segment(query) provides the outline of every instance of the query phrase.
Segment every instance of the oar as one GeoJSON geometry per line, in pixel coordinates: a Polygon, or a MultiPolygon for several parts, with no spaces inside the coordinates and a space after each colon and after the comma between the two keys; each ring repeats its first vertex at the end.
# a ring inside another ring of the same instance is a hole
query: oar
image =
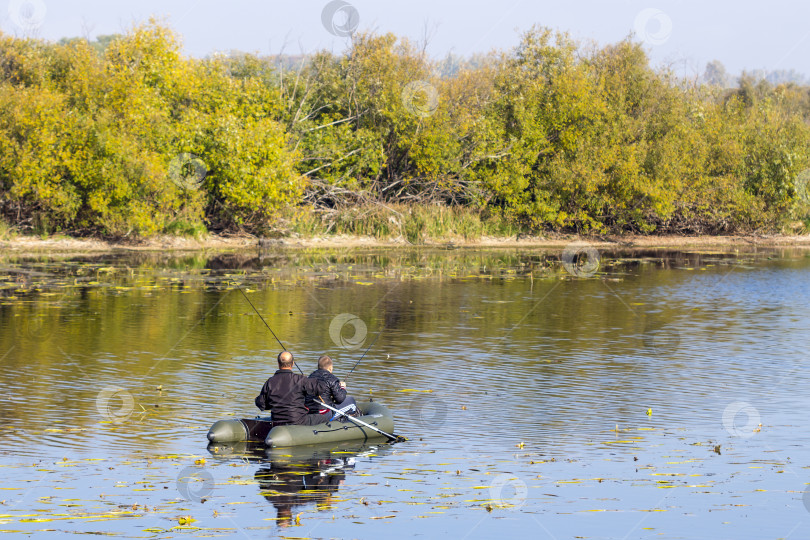
{"type": "Polygon", "coordinates": [[[389,442],[403,442],[408,440],[406,438],[398,435],[392,435],[370,425],[362,421],[351,416],[346,415],[337,409],[334,408],[319,401],[315,400],[315,402],[340,415],[346,416],[348,420],[356,424],[363,426],[383,435],[389,439],[389,442]]]}

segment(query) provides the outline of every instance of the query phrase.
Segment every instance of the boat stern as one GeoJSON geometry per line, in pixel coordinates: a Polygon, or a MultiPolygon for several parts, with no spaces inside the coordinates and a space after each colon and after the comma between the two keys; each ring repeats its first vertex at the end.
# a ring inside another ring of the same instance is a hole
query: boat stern
{"type": "Polygon", "coordinates": [[[230,420],[222,420],[215,422],[208,432],[207,437],[210,442],[236,442],[248,440],[248,431],[242,420],[232,419],[230,420]]]}

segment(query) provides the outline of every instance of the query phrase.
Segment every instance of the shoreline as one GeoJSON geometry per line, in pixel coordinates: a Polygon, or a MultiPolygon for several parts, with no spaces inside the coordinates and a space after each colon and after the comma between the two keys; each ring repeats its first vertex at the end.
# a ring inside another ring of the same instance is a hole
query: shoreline
{"type": "Polygon", "coordinates": [[[167,251],[171,252],[221,250],[308,248],[436,248],[518,248],[527,247],[550,248],[564,248],[575,241],[599,248],[694,248],[755,246],[766,247],[810,247],[810,235],[763,235],[703,236],[652,236],[630,235],[597,237],[560,234],[549,234],[545,236],[495,237],[484,237],[470,241],[452,239],[427,241],[422,244],[412,244],[402,239],[379,239],[372,237],[340,235],[332,236],[292,237],[273,239],[263,239],[251,236],[228,236],[208,235],[202,238],[160,236],[136,242],[122,242],[88,238],[58,237],[46,238],[22,236],[0,241],[0,253],[21,253],[87,252],[98,253],[128,251],[135,252],[167,251]]]}

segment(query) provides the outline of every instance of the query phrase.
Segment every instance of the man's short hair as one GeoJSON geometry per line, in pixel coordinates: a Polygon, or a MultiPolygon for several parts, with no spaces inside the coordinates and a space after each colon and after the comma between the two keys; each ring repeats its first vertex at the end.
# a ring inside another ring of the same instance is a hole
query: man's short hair
{"type": "Polygon", "coordinates": [[[278,362],[280,368],[292,368],[294,364],[294,359],[292,353],[288,351],[284,351],[279,354],[277,358],[278,362]]]}
{"type": "Polygon", "coordinates": [[[332,367],[333,363],[332,358],[327,355],[323,355],[319,357],[318,362],[318,368],[321,369],[326,369],[330,367],[332,367]]]}

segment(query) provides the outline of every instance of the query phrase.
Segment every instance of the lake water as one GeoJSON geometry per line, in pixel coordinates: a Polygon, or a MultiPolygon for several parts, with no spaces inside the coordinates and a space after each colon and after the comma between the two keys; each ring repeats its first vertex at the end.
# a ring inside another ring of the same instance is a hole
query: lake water
{"type": "Polygon", "coordinates": [[[98,534],[124,538],[240,537],[245,538],[395,538],[786,539],[810,538],[810,406],[807,364],[810,339],[810,252],[796,249],[599,251],[578,246],[568,250],[467,250],[419,249],[299,250],[183,255],[127,253],[98,256],[0,256],[0,530],[8,537],[55,538],[65,533],[98,534]],[[275,366],[279,346],[237,288],[241,286],[307,374],[319,355],[328,351],[355,398],[380,400],[394,412],[397,432],[410,440],[396,445],[373,442],[288,450],[207,444],[206,431],[216,419],[255,416],[254,397],[275,366]],[[373,347],[351,375],[347,372],[373,342],[373,347]]]}

